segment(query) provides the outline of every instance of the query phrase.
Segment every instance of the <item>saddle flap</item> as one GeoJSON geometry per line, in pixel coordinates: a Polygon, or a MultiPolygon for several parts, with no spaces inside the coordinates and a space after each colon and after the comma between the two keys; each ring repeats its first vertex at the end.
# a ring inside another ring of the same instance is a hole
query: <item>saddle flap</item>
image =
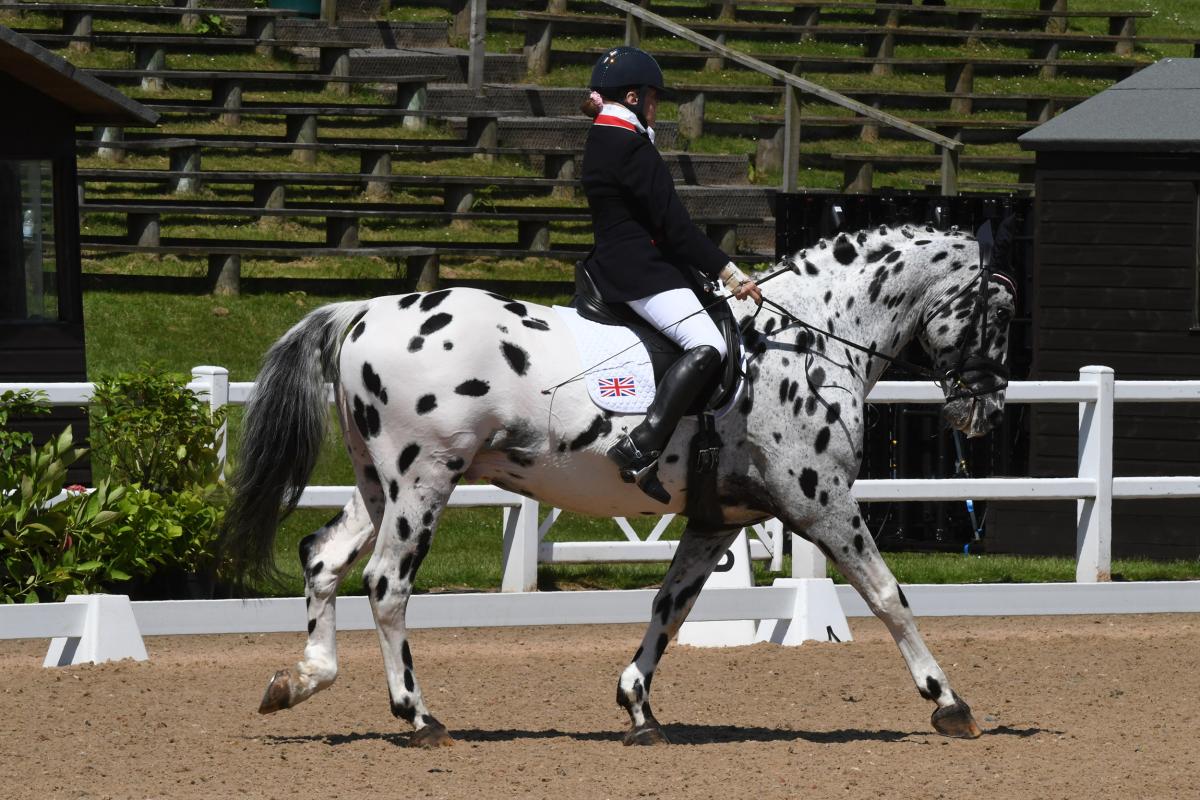
{"type": "MultiPolygon", "coordinates": [[[[640,317],[626,303],[609,303],[602,298],[584,263],[578,261],[575,266],[575,295],[570,304],[582,318],[605,325],[623,326],[632,330],[645,343],[653,365],[655,380],[660,380],[666,371],[682,353],[680,346],[640,317]]],[[[735,394],[741,375],[741,334],[728,303],[717,303],[708,308],[707,312],[719,329],[726,343],[727,356],[719,385],[713,387],[706,398],[698,398],[689,414],[722,407],[735,394]]],[[[713,298],[700,297],[702,304],[709,305],[713,298]]]]}

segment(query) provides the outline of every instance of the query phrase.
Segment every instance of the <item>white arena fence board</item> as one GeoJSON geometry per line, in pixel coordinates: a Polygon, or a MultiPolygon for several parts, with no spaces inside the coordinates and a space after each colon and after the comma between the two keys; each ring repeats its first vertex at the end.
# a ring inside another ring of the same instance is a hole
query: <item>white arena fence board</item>
{"type": "MultiPolygon", "coordinates": [[[[1117,381],[1109,367],[1081,368],[1079,381],[1012,382],[1007,391],[1008,403],[1066,403],[1079,405],[1079,468],[1077,477],[1045,479],[1019,478],[861,480],[853,486],[856,498],[864,502],[959,500],[1076,500],[1078,507],[1077,584],[906,586],[906,594],[918,615],[1045,614],[1200,611],[1200,582],[1107,584],[1111,561],[1111,504],[1113,499],[1200,497],[1200,476],[1132,477],[1112,476],[1113,402],[1200,402],[1200,381],[1117,381]]],[[[664,525],[642,542],[625,523],[627,542],[540,542],[557,516],[555,511],[539,526],[537,502],[492,486],[460,486],[451,497],[452,506],[499,506],[504,509],[504,576],[501,593],[420,595],[411,599],[412,627],[643,622],[648,619],[653,591],[558,592],[544,595],[522,590],[535,586],[538,561],[655,560],[670,558],[676,545],[656,539],[664,525]]],[[[244,631],[304,630],[303,599],[253,601],[181,601],[131,604],[144,633],[217,632],[223,624],[244,631]]],[[[795,589],[761,587],[753,589],[712,589],[700,595],[692,620],[790,618],[795,589]]],[[[50,604],[35,607],[0,607],[0,638],[70,636],[82,625],[79,611],[50,604]]],[[[207,397],[213,407],[247,402],[253,383],[230,383],[224,367],[196,367],[189,388],[207,397]]],[[[873,403],[941,403],[939,387],[919,382],[879,382],[867,399],[873,403]]],[[[0,391],[25,388],[44,391],[55,406],[89,403],[94,388],[91,383],[62,384],[0,384],[0,391]]],[[[824,577],[825,563],[812,547],[793,535],[793,577],[824,577]]],[[[300,502],[304,507],[340,507],[350,499],[354,487],[307,487],[300,502]]],[[[372,628],[366,598],[341,598],[338,627],[372,628]]],[[[750,549],[753,557],[781,561],[782,527],[762,529],[750,549]]],[[[836,592],[849,616],[866,615],[866,606],[850,588],[841,585],[836,592]]]]}
{"type": "MultiPolygon", "coordinates": [[[[407,609],[406,624],[407,628],[498,627],[549,625],[648,623],[656,590],[588,590],[550,593],[444,593],[412,595],[407,609]]],[[[254,600],[162,601],[133,602],[134,613],[143,635],[288,632],[306,633],[307,616],[303,597],[254,600]]],[[[710,589],[699,597],[688,620],[709,621],[766,617],[791,618],[794,588],[757,587],[732,589],[710,589]]],[[[366,596],[339,597],[336,614],[337,630],[372,630],[375,626],[366,596]]]]}
{"type": "Polygon", "coordinates": [[[0,639],[64,637],[78,635],[84,624],[87,609],[81,605],[62,603],[26,604],[0,605],[0,639]]]}
{"type": "MultiPolygon", "coordinates": [[[[902,587],[916,616],[998,616],[1200,612],[1200,581],[1177,582],[988,584],[968,585],[907,584],[902,587]]],[[[548,593],[442,593],[413,595],[408,608],[408,628],[424,628],[643,623],[649,622],[655,590],[590,590],[548,593]]],[[[285,632],[306,633],[306,601],[299,597],[237,600],[137,601],[129,604],[142,636],[285,632]]],[[[688,621],[792,618],[797,589],[791,586],[741,588],[710,588],[700,594],[688,621]]],[[[0,606],[0,639],[79,637],[84,629],[87,607],[79,602],[0,606]]],[[[375,627],[367,597],[350,595],[337,599],[337,630],[369,630],[375,627]]],[[[847,618],[872,616],[867,605],[851,586],[837,585],[835,593],[847,618]]]]}
{"type": "MultiPolygon", "coordinates": [[[[1147,581],[1123,583],[910,584],[902,587],[915,616],[1006,616],[1152,613],[1200,613],[1200,581],[1147,581]]],[[[837,596],[847,617],[872,616],[867,605],[853,588],[847,585],[837,585],[837,596]]]]}

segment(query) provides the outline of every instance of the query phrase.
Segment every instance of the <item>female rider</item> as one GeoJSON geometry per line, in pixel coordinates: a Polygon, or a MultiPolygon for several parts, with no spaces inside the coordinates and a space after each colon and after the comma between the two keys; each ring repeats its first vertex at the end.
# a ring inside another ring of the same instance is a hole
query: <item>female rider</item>
{"type": "Polygon", "coordinates": [[[758,288],[692,221],[676,193],[670,173],[654,145],[653,125],[664,82],[661,69],[651,55],[634,47],[617,47],[602,55],[592,71],[591,94],[582,109],[595,119],[587,137],[582,164],[582,182],[592,216],[595,246],[584,265],[606,302],[622,302],[684,349],[683,355],[665,372],[643,422],[610,448],[607,455],[618,464],[623,481],[636,483],[650,496],[665,503],[671,498],[656,477],[657,459],[694,397],[714,379],[726,354],[725,341],[695,292],[701,288],[697,271],[713,281],[719,277],[738,299],[762,300],[758,288]]]}

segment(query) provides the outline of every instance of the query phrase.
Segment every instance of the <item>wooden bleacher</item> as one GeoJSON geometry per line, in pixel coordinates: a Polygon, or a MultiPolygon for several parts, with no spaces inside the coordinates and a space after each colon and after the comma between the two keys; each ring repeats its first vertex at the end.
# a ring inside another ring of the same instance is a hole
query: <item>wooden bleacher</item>
{"type": "MultiPolygon", "coordinates": [[[[539,71],[584,71],[603,49],[593,41],[623,39],[624,19],[594,0],[571,0],[566,5],[494,0],[489,5],[489,31],[506,44],[519,32],[532,76],[518,84],[489,85],[487,98],[475,99],[449,70],[430,68],[421,48],[398,44],[371,53],[413,55],[402,69],[370,56],[359,40],[264,9],[192,9],[100,3],[0,3],[0,12],[28,17],[30,36],[51,47],[129,52],[131,67],[105,66],[94,73],[130,91],[164,115],[165,130],[81,134],[83,211],[105,225],[84,243],[90,253],[210,253],[223,264],[240,256],[277,258],[347,252],[404,260],[410,275],[428,276],[439,256],[577,258],[588,218],[574,183],[587,121],[575,111],[582,92],[539,77],[539,71]],[[257,58],[254,68],[174,69],[179,55],[199,53],[257,58]],[[324,224],[324,241],[290,241],[270,230],[272,220],[324,224]],[[159,20],[173,29],[152,33],[101,30],[96,20],[159,20]],[[491,162],[479,175],[443,174],[438,161],[469,157],[491,162]],[[221,31],[197,35],[193,17],[210,12],[230,23],[221,31]],[[413,225],[445,226],[447,235],[431,243],[410,236],[413,225]],[[208,220],[205,239],[176,234],[184,219],[208,220]],[[512,233],[507,241],[482,241],[474,228],[484,222],[512,233]],[[248,222],[265,225],[266,241],[244,241],[237,231],[248,222]],[[210,164],[231,159],[261,161],[260,169],[209,169],[210,164]],[[340,159],[338,172],[303,166],[326,156],[340,159]],[[136,162],[137,169],[116,169],[99,155],[136,162]],[[330,103],[329,92],[355,97],[330,103]],[[509,163],[525,165],[502,175],[509,163]]],[[[1111,9],[1076,10],[1065,0],[1029,0],[1027,8],[989,8],[971,4],[939,6],[825,0],[752,0],[745,2],[676,2],[648,7],[708,35],[872,105],[966,142],[961,187],[977,191],[1029,191],[1029,160],[1012,146],[1017,135],[1149,62],[1144,47],[1168,46],[1195,51],[1196,41],[1186,36],[1144,36],[1138,29],[1151,15],[1113,0],[1111,9]]],[[[670,46],[648,29],[644,44],[672,74],[675,93],[659,128],[661,146],[696,219],[742,262],[770,257],[773,197],[771,147],[782,131],[780,86],[765,85],[707,53],[670,46]],[[717,138],[750,142],[746,155],[706,155],[717,138]]],[[[830,190],[871,191],[897,182],[921,189],[941,161],[934,153],[914,153],[868,120],[814,104],[803,107],[804,164],[830,190]]],[[[455,30],[448,13],[443,32],[455,30]]]]}

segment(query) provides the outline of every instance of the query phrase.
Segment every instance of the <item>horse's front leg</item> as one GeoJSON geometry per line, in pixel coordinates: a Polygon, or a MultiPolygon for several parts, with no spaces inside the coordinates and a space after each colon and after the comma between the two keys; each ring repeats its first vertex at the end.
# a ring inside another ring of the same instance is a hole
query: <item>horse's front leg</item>
{"type": "Polygon", "coordinates": [[[302,540],[299,549],[300,560],[304,575],[306,607],[308,620],[308,637],[303,658],[291,668],[278,671],[272,678],[263,697],[259,711],[264,714],[292,707],[332,684],[337,675],[335,604],[337,588],[357,560],[372,547],[375,537],[375,527],[357,490],[342,511],[320,529],[302,540]]]}
{"type": "Polygon", "coordinates": [[[631,716],[631,728],[624,738],[624,745],[644,745],[669,743],[650,709],[649,696],[652,679],[669,641],[676,633],[690,611],[703,585],[738,533],[738,529],[700,533],[688,527],[684,532],[661,588],[657,594],[652,609],[653,615],[642,642],[629,666],[623,671],[618,684],[617,701],[631,716]]]}
{"type": "Polygon", "coordinates": [[[857,503],[846,493],[830,500],[818,519],[806,529],[788,524],[803,537],[816,544],[847,580],[859,592],[873,612],[889,629],[901,652],[921,696],[938,704],[932,716],[933,727],[943,735],[960,738],[976,738],[982,734],[968,706],[952,689],[948,679],[927,647],[916,627],[914,616],[901,588],[877,550],[872,536],[862,519],[857,503]]]}

